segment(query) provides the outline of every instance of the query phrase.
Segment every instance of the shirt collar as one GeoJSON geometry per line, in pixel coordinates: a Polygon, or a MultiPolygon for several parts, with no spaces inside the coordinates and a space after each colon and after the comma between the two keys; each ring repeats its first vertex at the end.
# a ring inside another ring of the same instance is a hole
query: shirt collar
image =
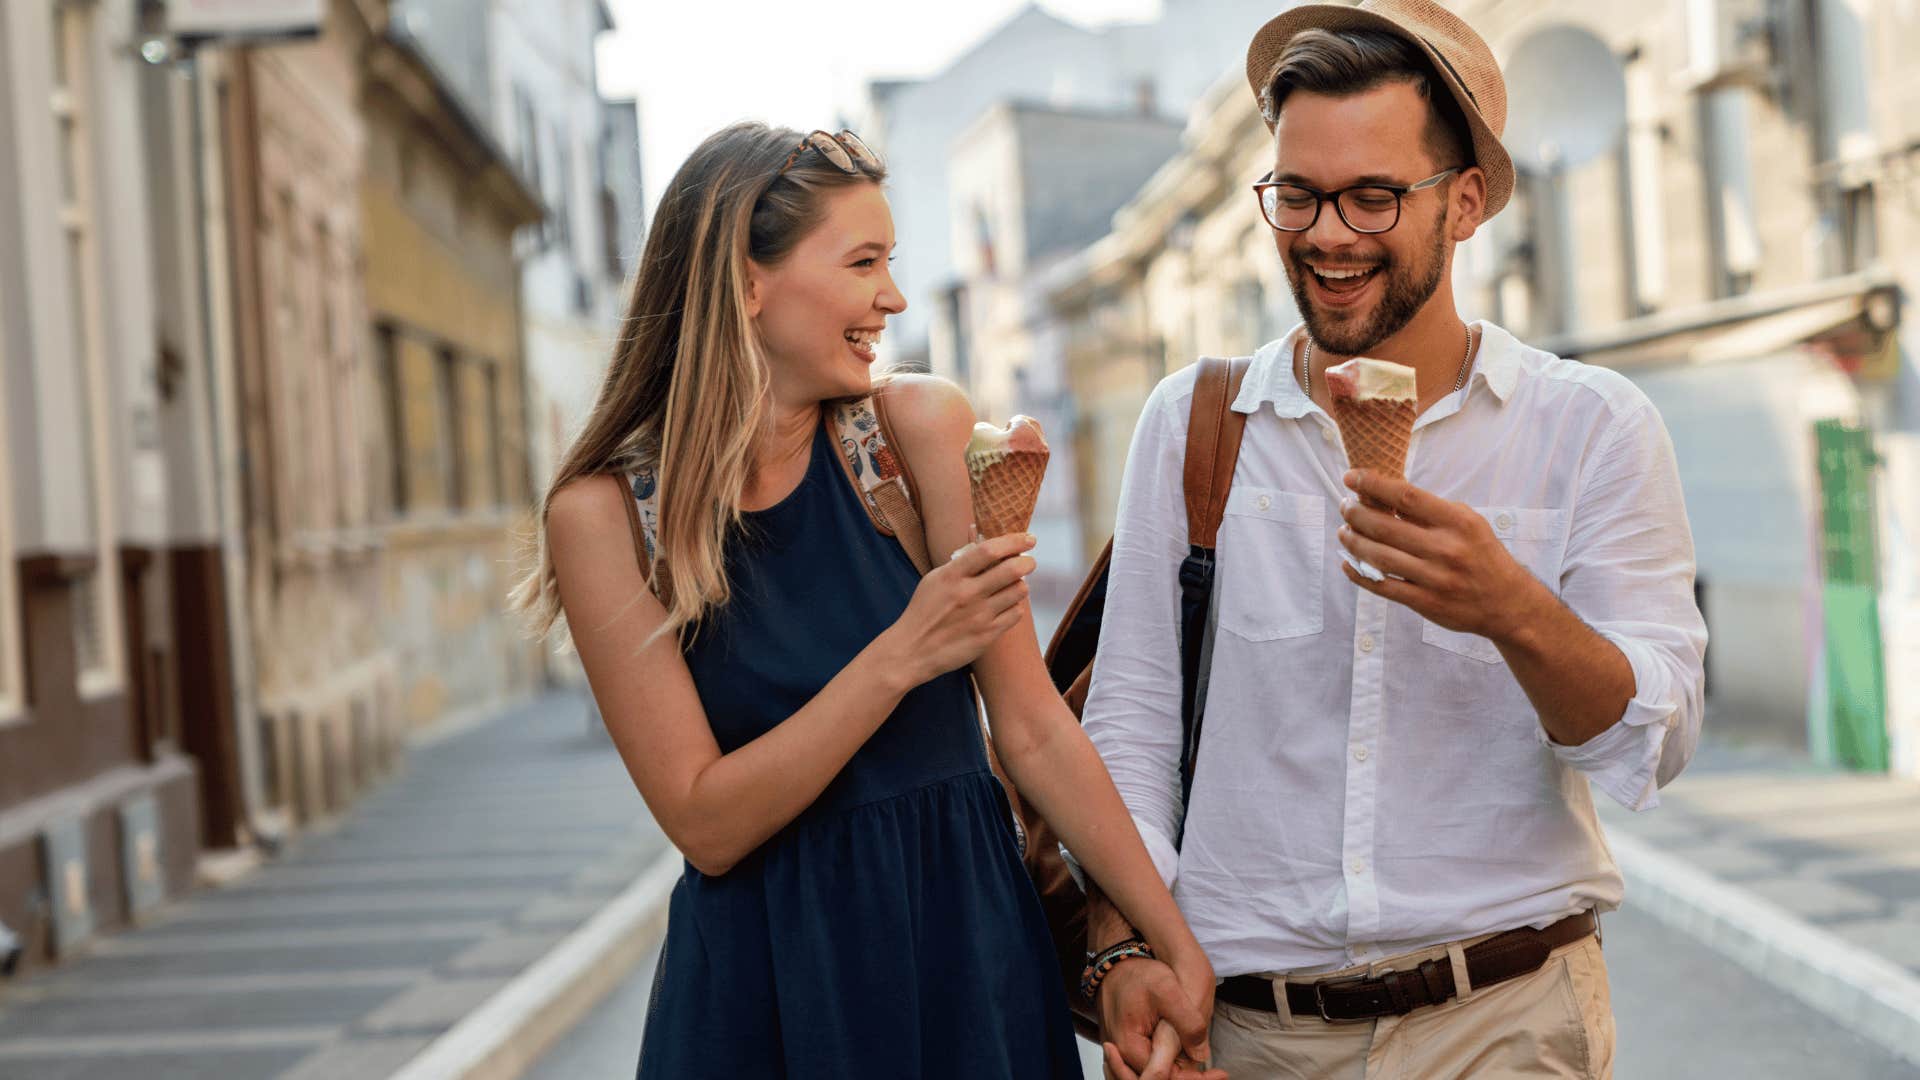
{"type": "MultiPolygon", "coordinates": [[[[1231,408],[1240,413],[1251,414],[1269,402],[1281,418],[1300,418],[1314,409],[1313,401],[1302,391],[1292,362],[1300,335],[1304,333],[1304,323],[1295,325],[1285,336],[1261,347],[1252,357],[1248,373],[1231,408]]],[[[1518,381],[1521,370],[1519,352],[1522,346],[1508,331],[1483,319],[1472,324],[1479,338],[1471,381],[1482,381],[1501,403],[1509,399],[1518,381]]]]}

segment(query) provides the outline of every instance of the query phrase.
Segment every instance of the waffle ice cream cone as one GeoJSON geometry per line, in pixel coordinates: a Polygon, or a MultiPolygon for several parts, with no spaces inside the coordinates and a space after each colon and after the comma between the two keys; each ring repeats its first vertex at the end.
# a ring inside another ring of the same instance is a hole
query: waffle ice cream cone
{"type": "Polygon", "coordinates": [[[1414,368],[1369,358],[1355,358],[1327,370],[1325,377],[1333,402],[1332,414],[1340,430],[1351,468],[1376,471],[1395,477],[1404,477],[1407,452],[1417,411],[1417,395],[1414,368]]]}
{"type": "Polygon", "coordinates": [[[976,526],[983,539],[1028,531],[1050,454],[1038,423],[1028,416],[1015,416],[1005,429],[983,422],[976,425],[964,456],[969,475],[976,526]]]}

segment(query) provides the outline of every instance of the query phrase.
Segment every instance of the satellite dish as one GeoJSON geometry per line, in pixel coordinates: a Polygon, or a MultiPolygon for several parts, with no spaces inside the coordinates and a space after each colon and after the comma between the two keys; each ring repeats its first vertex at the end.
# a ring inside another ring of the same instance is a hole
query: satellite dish
{"type": "Polygon", "coordinates": [[[1615,149],[1623,133],[1627,108],[1624,71],[1610,46],[1591,33],[1570,25],[1555,25],[1533,32],[1516,46],[1504,70],[1511,104],[1502,141],[1520,171],[1531,174],[1550,174],[1579,166],[1615,149]]]}

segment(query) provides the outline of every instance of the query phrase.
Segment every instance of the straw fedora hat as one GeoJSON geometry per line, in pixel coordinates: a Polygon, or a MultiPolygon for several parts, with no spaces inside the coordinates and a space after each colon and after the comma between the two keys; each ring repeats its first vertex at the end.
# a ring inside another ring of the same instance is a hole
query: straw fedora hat
{"type": "Polygon", "coordinates": [[[1470,130],[1476,164],[1485,172],[1487,190],[1483,220],[1489,219],[1508,203],[1514,184],[1514,167],[1500,140],[1507,114],[1507,90],[1496,60],[1484,40],[1461,19],[1433,0],[1362,0],[1356,5],[1319,3],[1296,6],[1267,22],[1253,37],[1247,53],[1247,76],[1270,132],[1279,116],[1269,89],[1279,61],[1291,39],[1302,30],[1317,28],[1333,31],[1363,29],[1386,31],[1408,40],[1424,52],[1462,110],[1470,130]]]}

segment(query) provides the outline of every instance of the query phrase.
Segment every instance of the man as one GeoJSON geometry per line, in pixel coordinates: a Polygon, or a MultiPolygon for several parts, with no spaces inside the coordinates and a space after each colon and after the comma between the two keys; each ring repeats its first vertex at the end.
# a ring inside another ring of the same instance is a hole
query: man
{"type": "MultiPolygon", "coordinates": [[[[1108,604],[1084,722],[1221,981],[1209,1036],[1214,1065],[1238,1077],[1610,1076],[1614,1033],[1596,915],[1619,906],[1623,883],[1593,814],[1590,785],[1626,807],[1644,811],[1691,757],[1701,722],[1705,627],[1693,600],[1693,551],[1670,442],[1655,409],[1626,378],[1530,349],[1495,324],[1462,322],[1450,289],[1453,249],[1509,200],[1514,170],[1499,142],[1507,94],[1490,49],[1466,23],[1427,0],[1296,7],[1262,27],[1249,47],[1249,77],[1273,136],[1273,168],[1259,199],[1305,323],[1256,353],[1232,408],[1248,418],[1220,535],[1204,719],[1190,804],[1181,806],[1177,570],[1186,551],[1181,465],[1195,368],[1167,377],[1148,401],[1130,453],[1117,521],[1108,604]],[[1358,354],[1414,367],[1419,401],[1407,478],[1350,473],[1324,376],[1331,365],[1358,354]],[[1347,565],[1343,552],[1385,573],[1375,581],[1347,565]]],[[[1112,962],[1098,988],[1114,1076],[1145,1067],[1168,972],[1150,957],[1112,962]]],[[[1127,939],[1131,929],[1096,895],[1090,917],[1094,949],[1127,939]]]]}

